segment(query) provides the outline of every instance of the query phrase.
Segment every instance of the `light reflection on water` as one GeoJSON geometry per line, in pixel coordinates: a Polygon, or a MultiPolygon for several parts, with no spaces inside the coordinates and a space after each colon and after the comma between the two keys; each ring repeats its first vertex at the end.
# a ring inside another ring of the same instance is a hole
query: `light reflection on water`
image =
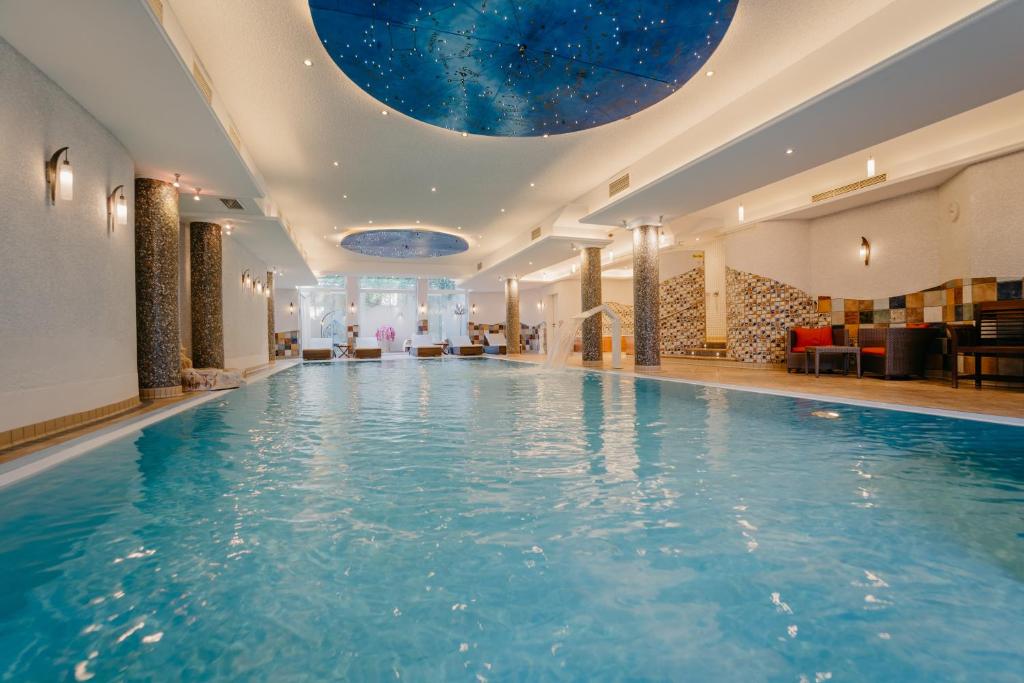
{"type": "Polygon", "coordinates": [[[615,680],[623,678],[674,680],[1019,680],[1024,570],[1024,461],[1018,429],[598,374],[547,371],[486,361],[302,366],[149,428],[133,441],[119,442],[0,493],[0,676],[14,680],[179,678],[183,680],[395,680],[615,680]]]}

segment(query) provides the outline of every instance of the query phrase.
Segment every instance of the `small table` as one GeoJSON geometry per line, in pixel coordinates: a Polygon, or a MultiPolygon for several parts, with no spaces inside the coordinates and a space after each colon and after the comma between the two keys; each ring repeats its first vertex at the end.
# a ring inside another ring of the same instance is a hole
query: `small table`
{"type": "Polygon", "coordinates": [[[335,348],[337,352],[336,357],[346,358],[351,356],[351,346],[348,344],[334,344],[334,348],[335,348]]]}
{"type": "Polygon", "coordinates": [[[862,377],[861,360],[861,347],[849,346],[827,345],[829,346],[815,346],[807,347],[805,351],[805,368],[809,368],[811,354],[813,354],[814,360],[815,376],[820,378],[820,361],[821,355],[826,354],[843,355],[843,369],[844,375],[848,373],[850,356],[855,356],[856,360],[857,374],[858,379],[862,377]]]}

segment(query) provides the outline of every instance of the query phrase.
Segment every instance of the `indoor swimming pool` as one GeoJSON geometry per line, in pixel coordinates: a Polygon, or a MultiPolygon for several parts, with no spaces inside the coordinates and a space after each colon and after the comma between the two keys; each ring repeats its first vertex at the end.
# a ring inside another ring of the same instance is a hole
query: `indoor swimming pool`
{"type": "Polygon", "coordinates": [[[173,679],[189,681],[457,680],[928,681],[1016,681],[1024,678],[1024,440],[1018,427],[575,370],[554,371],[495,360],[296,365],[0,491],[0,679],[16,681],[173,679]]]}

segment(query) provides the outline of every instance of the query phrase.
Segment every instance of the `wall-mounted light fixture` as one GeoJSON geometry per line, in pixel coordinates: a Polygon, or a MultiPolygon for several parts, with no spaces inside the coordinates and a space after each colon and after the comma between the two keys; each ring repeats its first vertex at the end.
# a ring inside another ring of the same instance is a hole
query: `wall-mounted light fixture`
{"type": "Polygon", "coordinates": [[[866,164],[867,176],[870,178],[876,175],[876,166],[875,161],[873,157],[869,157],[866,164]]]}
{"type": "Polygon", "coordinates": [[[243,286],[247,287],[247,288],[252,286],[252,279],[250,269],[245,269],[242,274],[242,282],[243,286]]]}
{"type": "Polygon", "coordinates": [[[112,229],[116,225],[127,225],[127,201],[124,195],[124,186],[119,184],[111,193],[108,197],[107,207],[108,209],[108,221],[112,229]]]}
{"type": "Polygon", "coordinates": [[[200,196],[202,189],[202,188],[197,187],[195,188],[194,189],[194,195],[193,199],[196,201],[200,201],[200,196]]]}
{"type": "Polygon", "coordinates": [[[420,304],[418,308],[420,315],[422,315],[426,313],[426,306],[422,304],[420,304]]]}
{"type": "Polygon", "coordinates": [[[863,259],[865,267],[869,265],[871,253],[871,247],[870,243],[866,238],[862,236],[861,240],[860,251],[859,249],[860,257],[863,259]]]}
{"type": "Polygon", "coordinates": [[[477,306],[474,302],[471,306],[471,312],[474,316],[477,312],[477,306]]]}
{"type": "Polygon", "coordinates": [[[232,233],[233,228],[232,224],[226,223],[224,227],[224,233],[229,237],[232,233]]]}
{"type": "Polygon", "coordinates": [[[294,314],[294,302],[289,302],[289,314],[294,314]]]}
{"type": "Polygon", "coordinates": [[[739,223],[745,222],[745,208],[742,204],[738,206],[737,214],[739,223]]]}
{"type": "Polygon", "coordinates": [[[354,301],[351,301],[349,307],[349,311],[354,314],[356,310],[356,305],[354,301]]]}
{"type": "Polygon", "coordinates": [[[63,200],[73,200],[73,171],[68,158],[68,147],[65,146],[56,151],[51,157],[46,166],[46,178],[49,186],[51,203],[55,204],[58,197],[63,200]],[[60,156],[64,155],[64,162],[60,163],[60,156]]]}
{"type": "Polygon", "coordinates": [[[173,187],[178,188],[180,188],[180,173],[175,173],[174,176],[174,180],[172,183],[173,187]]]}

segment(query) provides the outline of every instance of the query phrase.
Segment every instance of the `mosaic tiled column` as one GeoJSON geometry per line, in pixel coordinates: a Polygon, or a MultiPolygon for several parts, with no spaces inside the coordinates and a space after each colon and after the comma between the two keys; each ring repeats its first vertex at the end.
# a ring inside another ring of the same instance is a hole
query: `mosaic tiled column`
{"type": "MultiPolygon", "coordinates": [[[[601,305],[602,301],[601,280],[601,249],[597,247],[585,247],[582,252],[581,275],[581,311],[586,311],[601,305]]],[[[582,340],[582,360],[584,366],[600,366],[602,361],[602,314],[598,314],[584,320],[581,330],[582,340]]]]}
{"type": "Polygon", "coordinates": [[[178,193],[171,183],[145,178],[136,178],[135,183],[135,251],[137,358],[140,398],[147,399],[181,395],[178,291],[178,253],[179,231],[178,193]]]}
{"type": "Polygon", "coordinates": [[[649,221],[639,221],[632,227],[633,245],[634,323],[634,361],[636,370],[660,370],[659,289],[659,239],[660,223],[649,221]]]}
{"type": "Polygon", "coordinates": [[[224,368],[222,261],[222,241],[220,224],[193,221],[190,225],[190,270],[192,356],[194,368],[224,368]]]}
{"type": "Polygon", "coordinates": [[[267,292],[268,290],[267,303],[268,348],[268,358],[271,363],[276,361],[275,317],[274,273],[271,270],[266,273],[267,292]]]}
{"type": "Polygon", "coordinates": [[[508,344],[508,353],[518,353],[520,349],[520,316],[519,293],[519,284],[518,279],[514,277],[509,277],[505,281],[506,315],[506,337],[508,344]]]}

